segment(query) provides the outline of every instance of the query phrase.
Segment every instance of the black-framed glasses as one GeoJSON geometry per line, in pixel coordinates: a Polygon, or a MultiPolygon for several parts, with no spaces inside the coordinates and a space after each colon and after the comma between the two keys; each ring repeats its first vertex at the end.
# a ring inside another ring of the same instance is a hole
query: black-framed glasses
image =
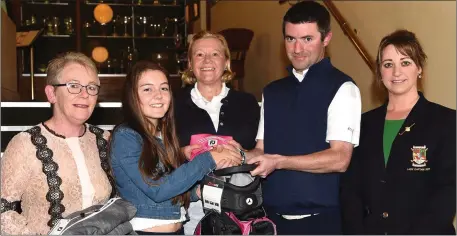
{"type": "Polygon", "coordinates": [[[85,86],[75,82],[68,82],[70,83],[60,84],[53,84],[52,86],[58,87],[62,86],[66,86],[69,93],[73,94],[77,94],[81,93],[82,89],[85,88],[88,94],[92,96],[94,96],[98,95],[100,88],[100,86],[99,85],[89,84],[85,86]]]}

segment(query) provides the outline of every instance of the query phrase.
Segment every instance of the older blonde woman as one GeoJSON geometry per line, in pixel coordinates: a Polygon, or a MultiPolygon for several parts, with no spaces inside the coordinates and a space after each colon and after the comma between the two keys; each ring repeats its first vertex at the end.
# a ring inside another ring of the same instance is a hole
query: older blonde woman
{"type": "MultiPolygon", "coordinates": [[[[260,114],[260,108],[253,95],[228,88],[226,84],[234,77],[230,67],[230,52],[226,41],[222,35],[206,31],[202,31],[193,36],[188,52],[189,68],[182,76],[182,81],[189,86],[182,90],[175,103],[176,119],[176,124],[180,145],[189,151],[190,136],[194,134],[210,134],[230,136],[245,149],[250,149],[254,148],[260,114]]],[[[186,234],[192,234],[198,222],[204,215],[201,201],[190,204],[189,211],[190,221],[184,225],[186,234]]]]}
{"type": "Polygon", "coordinates": [[[85,123],[91,115],[95,107],[100,87],[96,66],[89,58],[82,54],[70,52],[56,58],[49,63],[45,91],[48,101],[52,104],[53,116],[48,120],[43,122],[24,132],[17,134],[8,144],[1,162],[1,232],[7,234],[47,234],[58,219],[93,205],[105,203],[113,192],[113,183],[107,158],[107,141],[109,133],[98,128],[85,123]],[[22,213],[18,208],[20,202],[22,213]]]}

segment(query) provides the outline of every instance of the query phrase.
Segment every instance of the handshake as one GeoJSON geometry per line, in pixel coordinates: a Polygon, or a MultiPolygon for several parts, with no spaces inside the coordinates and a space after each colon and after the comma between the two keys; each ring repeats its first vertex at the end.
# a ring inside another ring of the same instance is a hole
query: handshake
{"type": "Polygon", "coordinates": [[[184,153],[189,160],[193,159],[198,155],[205,152],[210,152],[217,166],[217,169],[225,168],[242,164],[244,164],[245,160],[244,152],[240,149],[240,145],[230,136],[220,136],[208,134],[198,134],[196,135],[192,135],[191,138],[190,145],[183,148],[184,153]]]}

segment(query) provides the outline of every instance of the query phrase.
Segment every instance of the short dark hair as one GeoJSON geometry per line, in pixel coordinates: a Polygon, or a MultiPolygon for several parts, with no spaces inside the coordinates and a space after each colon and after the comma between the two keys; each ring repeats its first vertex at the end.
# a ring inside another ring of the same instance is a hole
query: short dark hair
{"type": "Polygon", "coordinates": [[[317,23],[318,29],[321,34],[321,40],[323,41],[325,37],[331,31],[330,24],[330,15],[328,11],[325,7],[318,3],[314,1],[305,0],[299,2],[295,4],[288,10],[284,16],[283,21],[283,36],[285,36],[285,26],[287,22],[294,24],[309,23],[317,23]]]}
{"type": "Polygon", "coordinates": [[[387,46],[392,45],[402,54],[411,58],[417,66],[423,70],[426,62],[427,57],[419,41],[414,33],[404,29],[399,29],[384,37],[381,41],[379,45],[378,50],[376,61],[376,76],[378,81],[381,81],[381,74],[380,70],[382,62],[383,51],[387,46]]]}

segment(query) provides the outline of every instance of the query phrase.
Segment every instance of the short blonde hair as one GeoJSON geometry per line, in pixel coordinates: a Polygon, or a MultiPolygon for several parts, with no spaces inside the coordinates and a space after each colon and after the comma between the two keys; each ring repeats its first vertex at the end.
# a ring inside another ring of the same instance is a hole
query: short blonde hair
{"type": "MultiPolygon", "coordinates": [[[[205,30],[201,31],[193,36],[189,46],[188,53],[188,59],[191,64],[192,62],[192,52],[194,45],[197,40],[210,38],[214,38],[220,41],[224,48],[224,52],[226,59],[228,63],[227,67],[222,76],[222,82],[226,83],[233,79],[234,73],[232,72],[230,63],[231,59],[230,51],[226,39],[220,34],[210,32],[205,30]]],[[[182,75],[181,79],[182,79],[183,83],[188,84],[196,84],[197,80],[192,70],[192,68],[188,68],[182,75]]]]}
{"type": "Polygon", "coordinates": [[[68,64],[73,63],[79,64],[92,71],[95,75],[99,74],[97,68],[94,62],[88,57],[82,53],[76,52],[67,52],[60,55],[50,61],[46,70],[47,75],[46,80],[46,85],[58,84],[60,79],[61,73],[68,64]]]}

